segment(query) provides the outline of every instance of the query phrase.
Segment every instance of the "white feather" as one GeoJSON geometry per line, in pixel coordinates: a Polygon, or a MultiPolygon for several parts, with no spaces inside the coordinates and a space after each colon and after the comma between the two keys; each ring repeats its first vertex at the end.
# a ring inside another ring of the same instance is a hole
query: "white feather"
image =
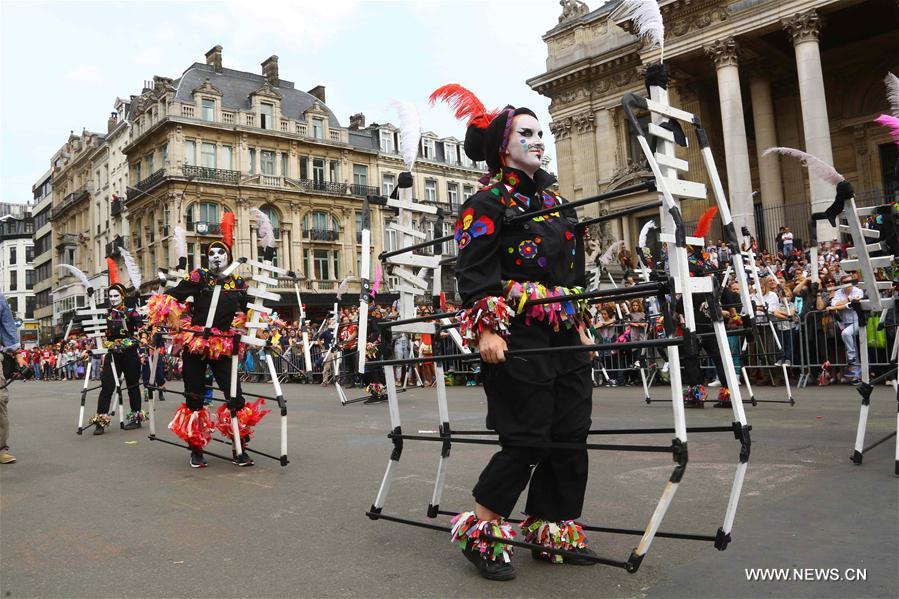
{"type": "Polygon", "coordinates": [[[347,292],[349,288],[349,283],[350,277],[346,276],[341,282],[338,287],[336,291],[336,297],[339,301],[341,299],[343,294],[347,292]]]}
{"type": "Polygon", "coordinates": [[[664,24],[657,0],[625,0],[622,5],[631,9],[630,17],[633,22],[634,31],[638,37],[646,36],[649,40],[652,47],[658,46],[663,49],[664,39],[664,24]]]}
{"type": "Polygon", "coordinates": [[[411,172],[418,154],[419,145],[421,137],[421,129],[419,113],[415,105],[410,102],[395,100],[391,103],[397,111],[399,119],[400,137],[400,150],[407,170],[411,172]]]}
{"type": "Polygon", "coordinates": [[[640,232],[638,239],[638,247],[643,248],[647,246],[648,239],[648,235],[651,229],[655,228],[654,220],[650,220],[643,226],[640,232]]]}
{"type": "Polygon", "coordinates": [[[607,249],[599,258],[600,263],[605,265],[610,263],[614,257],[618,249],[625,244],[623,240],[619,240],[610,245],[607,249]]]}
{"type": "Polygon", "coordinates": [[[139,290],[142,282],[142,276],[139,268],[133,256],[124,248],[119,248],[119,251],[122,257],[132,285],[137,290],[139,290]]]}
{"type": "Polygon", "coordinates": [[[179,225],[177,225],[174,230],[173,241],[176,260],[182,258],[187,258],[188,252],[185,229],[179,225]]]}
{"type": "Polygon", "coordinates": [[[262,246],[266,248],[274,247],[275,243],[274,230],[271,222],[268,216],[263,212],[256,208],[251,208],[249,212],[252,217],[256,219],[258,228],[257,235],[262,246]]]}
{"type": "Polygon", "coordinates": [[[772,147],[764,150],[763,157],[771,153],[775,153],[796,158],[814,175],[820,179],[826,181],[832,185],[836,185],[845,179],[844,177],[836,171],[833,167],[822,160],[812,155],[793,148],[785,147],[772,147]]]}
{"type": "Polygon", "coordinates": [[[57,268],[61,268],[69,270],[80,282],[84,287],[86,291],[92,288],[85,273],[76,267],[66,264],[59,264],[57,268]]]}
{"type": "Polygon", "coordinates": [[[898,77],[892,73],[888,72],[884,80],[887,91],[887,99],[891,107],[892,112],[894,116],[899,117],[899,77],[898,77]]]}

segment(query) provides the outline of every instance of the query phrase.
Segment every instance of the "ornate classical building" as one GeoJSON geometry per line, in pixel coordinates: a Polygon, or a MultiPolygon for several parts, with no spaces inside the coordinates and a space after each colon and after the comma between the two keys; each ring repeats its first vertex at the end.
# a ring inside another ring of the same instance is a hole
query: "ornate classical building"
{"type": "MultiPolygon", "coordinates": [[[[796,160],[761,155],[768,146],[789,146],[806,150],[833,164],[855,187],[860,204],[880,202],[897,195],[896,150],[886,131],[871,122],[879,114],[888,111],[883,80],[888,71],[899,72],[899,4],[894,0],[660,0],[666,30],[664,58],[672,76],[671,103],[697,115],[707,131],[737,226],[746,224],[770,247],[780,225],[790,225],[798,238],[808,238],[808,214],[833,200],[834,188],[810,177],[796,160]]],[[[561,191],[568,198],[579,199],[631,184],[650,175],[621,108],[621,97],[629,91],[644,94],[643,65],[660,60],[659,49],[650,49],[631,33],[631,23],[619,0],[611,0],[592,10],[579,0],[562,0],[563,11],[558,24],[543,36],[548,48],[547,71],[527,81],[532,88],[550,98],[561,191]]],[[[604,231],[606,238],[620,238],[633,248],[640,226],[657,212],[649,209],[645,213],[622,218],[604,231]]],[[[690,163],[687,179],[708,183],[696,143],[677,150],[690,163]]],[[[636,206],[656,198],[646,193],[599,204],[585,213],[636,206]]],[[[683,203],[685,219],[694,221],[706,203],[694,201],[683,203]]],[[[832,229],[825,225],[818,235],[832,236],[832,229]]]]}

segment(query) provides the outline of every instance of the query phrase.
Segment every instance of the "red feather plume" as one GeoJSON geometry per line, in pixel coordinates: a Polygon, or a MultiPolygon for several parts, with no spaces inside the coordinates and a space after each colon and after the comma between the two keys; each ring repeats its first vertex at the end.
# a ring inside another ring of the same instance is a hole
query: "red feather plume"
{"type": "Polygon", "coordinates": [[[718,211],[717,207],[713,206],[705,211],[698,221],[695,231],[693,236],[705,238],[710,231],[712,222],[718,211]]]}
{"type": "Polygon", "coordinates": [[[447,84],[437,89],[429,96],[429,100],[432,105],[439,100],[446,102],[454,111],[457,119],[468,119],[467,125],[476,127],[480,129],[486,129],[489,124],[500,112],[499,110],[488,112],[482,102],[468,89],[458,84],[447,84]]]}
{"type": "Polygon", "coordinates": [[[119,278],[118,272],[117,263],[115,259],[111,257],[107,257],[106,259],[108,270],[109,286],[120,283],[119,278]]]}
{"type": "Polygon", "coordinates": [[[221,228],[222,240],[229,248],[233,247],[233,232],[235,221],[235,214],[232,212],[224,212],[221,221],[221,228]]]}

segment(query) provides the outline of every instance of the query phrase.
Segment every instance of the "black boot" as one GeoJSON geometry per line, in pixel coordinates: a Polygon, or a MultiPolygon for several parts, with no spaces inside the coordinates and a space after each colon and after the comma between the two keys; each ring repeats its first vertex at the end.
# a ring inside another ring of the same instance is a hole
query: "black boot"
{"type": "Polygon", "coordinates": [[[193,468],[205,468],[208,464],[204,457],[202,450],[201,450],[192,447],[191,451],[190,462],[190,466],[193,468]]]}
{"type": "Polygon", "coordinates": [[[96,424],[93,433],[96,436],[101,435],[105,433],[105,427],[99,424],[96,424]]]}
{"type": "MultiPolygon", "coordinates": [[[[579,555],[576,557],[562,556],[562,564],[582,566],[591,566],[596,564],[597,562],[589,558],[596,558],[597,556],[592,550],[586,547],[580,548],[573,548],[568,551],[579,555]]],[[[538,561],[543,561],[551,563],[560,563],[554,562],[552,554],[536,550],[532,550],[532,558],[538,561]]]]}
{"type": "Polygon", "coordinates": [[[142,426],[140,420],[132,419],[122,427],[125,430],[133,430],[138,429],[142,426]]]}
{"type": "Polygon", "coordinates": [[[240,467],[246,467],[253,466],[255,462],[246,452],[242,452],[233,459],[233,463],[240,467]]]}
{"type": "Polygon", "coordinates": [[[475,566],[482,577],[489,580],[502,581],[506,581],[514,579],[516,575],[515,567],[509,562],[505,562],[501,560],[493,560],[489,559],[477,549],[477,543],[469,542],[468,546],[462,551],[466,558],[475,566]]]}

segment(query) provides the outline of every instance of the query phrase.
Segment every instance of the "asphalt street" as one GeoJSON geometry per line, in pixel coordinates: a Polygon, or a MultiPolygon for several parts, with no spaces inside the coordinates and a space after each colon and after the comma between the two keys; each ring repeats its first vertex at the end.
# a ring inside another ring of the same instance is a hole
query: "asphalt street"
{"type": "MultiPolygon", "coordinates": [[[[870,451],[861,467],[849,463],[858,417],[858,394],[848,386],[796,390],[797,405],[767,404],[746,408],[752,431],[752,454],[730,546],[722,553],[706,542],[657,538],[636,574],[612,567],[554,566],[533,561],[524,550],[514,555],[519,578],[506,584],[482,580],[443,533],[364,517],[377,491],[391,448],[386,404],[340,406],[334,390],[310,385],[284,385],[289,405],[289,466],[258,457],[256,467],[243,469],[211,457],[209,469],[189,469],[187,450],[148,440],[147,430],[121,431],[115,423],[105,436],[75,435],[80,387],[77,382],[14,382],[10,388],[11,449],[19,462],[0,466],[0,591],[3,597],[451,597],[899,597],[899,480],[894,474],[894,439],[870,451]],[[865,581],[749,581],[747,568],[865,569],[865,581]]],[[[605,526],[644,529],[674,466],[667,454],[595,450],[582,522],[605,526]]],[[[714,535],[722,522],[740,448],[731,432],[690,435],[689,466],[660,530],[714,535]]],[[[408,440],[384,512],[425,521],[441,445],[408,440]]],[[[671,427],[671,404],[645,404],[638,387],[594,390],[594,428],[671,427]]],[[[453,446],[442,509],[470,509],[470,489],[494,448],[457,444],[453,446]]],[[[434,389],[414,389],[399,395],[404,432],[435,429],[438,422],[434,389]]],[[[482,388],[448,388],[451,420],[456,429],[483,429],[485,406],[482,388]]],[[[895,430],[897,405],[892,387],[879,386],[873,394],[867,439],[871,442],[895,430]]],[[[636,536],[590,533],[591,546],[600,554],[624,561],[638,541],[636,536]]],[[[252,447],[278,454],[279,422],[275,411],[261,423],[252,447]]],[[[688,410],[689,426],[728,425],[732,419],[729,409],[688,410]]],[[[668,444],[671,435],[604,436],[591,442],[668,444]]],[[[161,436],[174,439],[165,427],[180,398],[171,394],[156,412],[161,436]]],[[[784,390],[759,386],[755,397],[780,399],[784,390]]],[[[272,392],[269,385],[247,385],[248,394],[272,392]]],[[[97,405],[95,391],[88,399],[89,412],[97,405]]],[[[227,453],[227,446],[212,443],[210,448],[227,453]]],[[[663,398],[667,388],[658,388],[653,396],[663,398]]]]}

